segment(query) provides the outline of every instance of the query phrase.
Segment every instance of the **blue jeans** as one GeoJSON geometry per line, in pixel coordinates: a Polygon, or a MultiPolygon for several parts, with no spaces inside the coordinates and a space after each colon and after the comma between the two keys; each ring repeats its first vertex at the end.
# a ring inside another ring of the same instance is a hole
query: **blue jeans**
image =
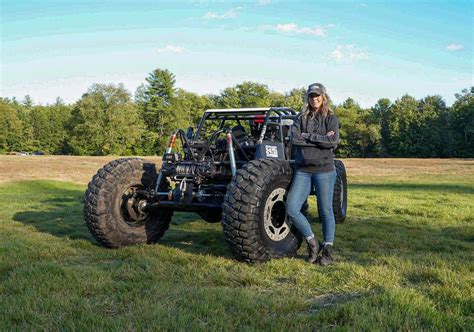
{"type": "Polygon", "coordinates": [[[333,210],[333,199],[334,187],[336,179],[336,172],[312,173],[303,172],[297,170],[292,181],[287,200],[287,213],[297,230],[306,238],[313,235],[311,227],[306,217],[301,213],[301,209],[305,201],[309,196],[312,186],[315,186],[316,197],[319,204],[320,211],[319,211],[322,221],[322,230],[324,242],[328,242],[332,243],[334,241],[335,227],[335,220],[333,210]]]}

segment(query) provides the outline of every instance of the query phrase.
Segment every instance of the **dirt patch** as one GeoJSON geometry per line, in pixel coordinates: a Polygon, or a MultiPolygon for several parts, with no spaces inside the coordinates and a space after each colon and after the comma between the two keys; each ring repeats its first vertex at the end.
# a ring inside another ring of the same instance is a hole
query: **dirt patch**
{"type": "Polygon", "coordinates": [[[474,176],[474,159],[423,159],[401,158],[390,158],[362,159],[350,158],[343,160],[350,176],[384,176],[397,178],[404,177],[409,178],[414,175],[430,174],[434,175],[438,174],[449,175],[459,175],[474,176]]]}
{"type": "MultiPolygon", "coordinates": [[[[95,157],[63,156],[10,156],[0,155],[0,183],[4,182],[21,180],[44,179],[67,181],[84,184],[89,182],[92,177],[103,165],[112,160],[120,158],[117,156],[95,157]]],[[[161,157],[146,157],[144,158],[161,166],[161,157]]]]}
{"type": "MultiPolygon", "coordinates": [[[[112,160],[119,158],[118,156],[94,157],[64,156],[12,156],[0,155],[0,182],[37,179],[49,179],[82,183],[88,183],[92,177],[103,165],[112,160]]],[[[349,177],[354,178],[359,176],[370,177],[386,177],[394,179],[410,179],[412,175],[429,174],[434,175],[438,174],[464,176],[470,180],[474,175],[474,159],[413,159],[391,158],[369,159],[348,158],[343,160],[346,166],[349,177]]],[[[161,166],[161,157],[142,157],[154,163],[161,166]]]]}

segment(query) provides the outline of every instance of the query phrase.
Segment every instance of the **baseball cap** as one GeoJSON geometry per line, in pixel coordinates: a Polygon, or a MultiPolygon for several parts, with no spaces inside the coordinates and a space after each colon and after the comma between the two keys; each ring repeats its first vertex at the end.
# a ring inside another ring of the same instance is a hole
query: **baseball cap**
{"type": "Polygon", "coordinates": [[[306,95],[307,97],[311,94],[313,93],[321,95],[326,93],[326,88],[320,83],[314,83],[310,85],[309,84],[306,95]]]}

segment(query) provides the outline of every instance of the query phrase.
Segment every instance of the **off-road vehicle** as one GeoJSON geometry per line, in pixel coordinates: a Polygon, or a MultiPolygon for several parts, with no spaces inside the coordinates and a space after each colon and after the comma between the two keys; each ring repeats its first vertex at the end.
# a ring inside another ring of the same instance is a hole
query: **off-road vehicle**
{"type": "MultiPolygon", "coordinates": [[[[158,170],[155,164],[136,158],[127,158],[115,160],[105,165],[92,179],[85,194],[84,211],[85,222],[97,241],[108,247],[119,247],[133,244],[158,242],[168,228],[174,211],[189,211],[198,213],[206,222],[222,222],[224,236],[234,254],[238,259],[250,262],[261,262],[277,257],[294,256],[300,246],[302,238],[287,216],[285,203],[291,181],[294,164],[290,131],[293,120],[297,115],[291,108],[274,108],[212,109],[205,111],[195,132],[191,127],[186,131],[179,129],[173,132],[163,157],[161,166],[158,170]]],[[[336,222],[341,223],[346,218],[347,200],[347,187],[345,167],[340,160],[335,160],[337,175],[333,203],[336,222]]],[[[305,214],[308,207],[307,202],[302,209],[305,214]]]]}

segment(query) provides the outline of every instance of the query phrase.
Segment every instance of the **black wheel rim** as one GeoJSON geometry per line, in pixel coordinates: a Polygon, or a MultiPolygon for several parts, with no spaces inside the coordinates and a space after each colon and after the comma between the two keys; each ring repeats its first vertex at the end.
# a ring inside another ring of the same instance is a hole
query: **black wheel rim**
{"type": "Polygon", "coordinates": [[[144,188],[140,185],[133,185],[124,190],[121,196],[121,213],[124,220],[127,224],[133,227],[139,227],[143,226],[145,222],[148,217],[147,213],[143,211],[143,208],[146,203],[146,199],[136,192],[144,188]]]}

